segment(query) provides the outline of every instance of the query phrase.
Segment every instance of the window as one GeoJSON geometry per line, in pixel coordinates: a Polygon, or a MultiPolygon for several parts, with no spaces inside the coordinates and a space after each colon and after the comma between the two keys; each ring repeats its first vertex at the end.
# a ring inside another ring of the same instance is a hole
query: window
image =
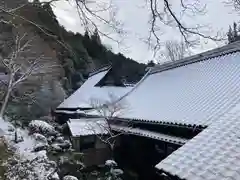
{"type": "Polygon", "coordinates": [[[95,143],[96,141],[95,136],[83,136],[85,137],[81,137],[80,148],[80,150],[91,149],[91,148],[95,148],[95,143]]]}

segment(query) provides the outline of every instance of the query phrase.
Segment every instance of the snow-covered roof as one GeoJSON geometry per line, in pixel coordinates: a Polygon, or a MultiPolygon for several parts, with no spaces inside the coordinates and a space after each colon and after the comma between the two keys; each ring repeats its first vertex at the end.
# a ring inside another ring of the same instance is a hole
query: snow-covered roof
{"type": "Polygon", "coordinates": [[[182,179],[189,180],[218,180],[216,179],[236,180],[240,179],[240,104],[239,104],[228,112],[217,121],[212,124],[207,128],[195,137],[158,164],[156,166],[157,169],[162,170],[169,173],[174,176],[177,176],[182,179]]]}
{"type": "Polygon", "coordinates": [[[96,99],[100,102],[104,102],[107,100],[109,100],[109,96],[110,94],[116,96],[116,98],[120,98],[121,97],[133,88],[131,87],[127,87],[107,86],[100,87],[98,86],[94,86],[108,73],[109,69],[104,69],[104,70],[92,75],[92,76],[88,78],[80,88],[69,97],[62,102],[58,107],[58,109],[62,109],[79,108],[91,108],[91,101],[96,99]]]}
{"type": "Polygon", "coordinates": [[[55,113],[59,113],[68,114],[85,114],[85,112],[79,109],[74,111],[64,110],[55,110],[55,113]]]}
{"type": "Polygon", "coordinates": [[[96,134],[107,134],[108,132],[107,124],[105,120],[102,118],[82,118],[80,119],[70,119],[68,122],[68,126],[71,132],[72,136],[84,136],[96,134]]]}
{"type": "Polygon", "coordinates": [[[126,119],[132,119],[152,121],[160,123],[173,123],[187,125],[198,125],[207,126],[218,119],[222,115],[228,111],[240,101],[240,52],[236,52],[236,49],[232,49],[230,54],[230,50],[225,47],[225,51],[227,54],[215,57],[211,54],[210,59],[206,56],[201,55],[197,62],[193,59],[186,64],[177,63],[173,66],[155,67],[141,83],[135,86],[131,93],[130,93],[122,99],[127,102],[130,108],[119,117],[126,119]]]}
{"type": "Polygon", "coordinates": [[[134,135],[141,136],[149,138],[163,141],[171,143],[183,145],[184,144],[189,140],[184,138],[172,136],[161,133],[151,131],[143,129],[137,128],[128,127],[117,125],[111,125],[111,128],[116,131],[124,132],[128,134],[132,134],[134,135]]]}
{"type": "Polygon", "coordinates": [[[110,70],[111,66],[112,65],[106,65],[100,68],[98,68],[94,70],[90,73],[89,72],[89,77],[93,76],[94,75],[99,73],[100,72],[110,70]]]}

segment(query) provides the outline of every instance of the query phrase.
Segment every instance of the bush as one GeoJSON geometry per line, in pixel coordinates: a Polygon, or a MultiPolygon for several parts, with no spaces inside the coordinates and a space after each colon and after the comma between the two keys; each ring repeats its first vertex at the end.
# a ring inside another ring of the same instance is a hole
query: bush
{"type": "Polygon", "coordinates": [[[5,143],[5,140],[1,138],[0,139],[0,180],[4,180],[6,179],[5,175],[7,168],[5,165],[5,163],[9,157],[10,158],[13,154],[14,153],[10,151],[5,143]]]}

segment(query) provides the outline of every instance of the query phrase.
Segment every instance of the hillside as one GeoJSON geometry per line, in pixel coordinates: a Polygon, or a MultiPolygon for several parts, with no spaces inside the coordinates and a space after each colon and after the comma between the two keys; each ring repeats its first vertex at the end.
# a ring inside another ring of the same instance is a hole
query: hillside
{"type": "Polygon", "coordinates": [[[51,34],[57,35],[56,37],[52,37],[43,32],[39,29],[35,27],[35,31],[45,40],[56,53],[58,58],[63,66],[65,72],[66,82],[66,88],[74,89],[78,88],[81,83],[88,73],[103,66],[107,65],[112,64],[113,68],[118,67],[113,70],[117,72],[119,78],[123,78],[129,83],[133,83],[138,81],[142,77],[145,72],[145,64],[141,64],[129,58],[127,58],[122,54],[115,54],[110,50],[107,49],[102,43],[100,37],[97,32],[90,35],[86,32],[84,35],[77,33],[70,32],[66,31],[64,27],[60,26],[53,12],[51,7],[49,5],[39,6],[28,6],[22,13],[27,17],[31,17],[31,21],[33,21],[43,26],[45,31],[51,34]]]}
{"type": "MultiPolygon", "coordinates": [[[[16,60],[21,64],[28,68],[26,63],[39,58],[39,67],[46,67],[34,72],[36,74],[20,85],[16,88],[14,88],[9,101],[6,114],[14,120],[23,120],[22,123],[43,116],[48,115],[51,109],[55,109],[63,100],[81,86],[87,77],[89,73],[102,67],[111,64],[113,68],[109,77],[116,81],[123,80],[128,83],[135,83],[145,74],[145,64],[141,64],[121,54],[116,54],[104,46],[97,32],[90,34],[86,33],[84,34],[69,32],[59,24],[50,6],[48,5],[38,5],[29,3],[16,11],[14,16],[0,11],[0,16],[6,21],[12,24],[0,23],[0,56],[7,59],[13,52],[16,36],[23,37],[24,41],[31,43],[27,51],[22,52],[16,60]]],[[[21,4],[27,3],[27,0],[21,0],[17,1],[13,0],[0,0],[9,8],[15,8],[21,4]]],[[[1,76],[7,79],[11,76],[11,71],[6,70],[1,62],[0,66],[1,76]]],[[[1,84],[0,95],[0,106],[2,105],[6,91],[7,86],[1,84]]]]}

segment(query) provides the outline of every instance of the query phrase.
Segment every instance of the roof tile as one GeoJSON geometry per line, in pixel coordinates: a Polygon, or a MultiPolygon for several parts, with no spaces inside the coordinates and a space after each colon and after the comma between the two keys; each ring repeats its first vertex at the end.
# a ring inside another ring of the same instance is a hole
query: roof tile
{"type": "Polygon", "coordinates": [[[111,125],[112,129],[114,129],[116,131],[127,132],[125,133],[132,134],[147,137],[154,139],[158,139],[159,140],[176,144],[184,144],[189,140],[184,138],[169,135],[157,132],[155,132],[143,129],[137,128],[128,127],[124,126],[116,125],[111,125]]]}
{"type": "Polygon", "coordinates": [[[240,138],[239,140],[240,132],[240,104],[238,104],[227,113],[225,114],[195,137],[180,148],[170,155],[156,166],[156,168],[163,170],[173,175],[177,175],[178,177],[187,179],[188,180],[194,180],[199,179],[210,180],[223,179],[236,180],[240,179],[240,138]],[[180,169],[177,171],[172,171],[171,165],[176,169],[180,169]],[[169,166],[165,166],[166,163],[169,166]]]}
{"type": "Polygon", "coordinates": [[[227,112],[238,103],[240,102],[240,85],[239,81],[240,77],[240,51],[222,56],[214,57],[205,61],[197,62],[183,66],[177,67],[152,74],[149,74],[139,85],[135,87],[133,91],[123,98],[129,105],[131,110],[121,115],[121,118],[130,119],[142,119],[154,122],[175,123],[189,125],[198,125],[207,126],[218,120],[220,116],[227,112]]]}
{"type": "Polygon", "coordinates": [[[112,86],[96,87],[95,85],[107,74],[109,70],[107,69],[105,70],[93,75],[86,80],[82,86],[69,97],[62,102],[58,107],[59,108],[91,108],[93,105],[91,101],[96,100],[100,102],[98,103],[104,103],[107,101],[111,100],[109,96],[112,95],[116,96],[116,100],[121,97],[133,88],[131,87],[118,87],[112,86]]]}

